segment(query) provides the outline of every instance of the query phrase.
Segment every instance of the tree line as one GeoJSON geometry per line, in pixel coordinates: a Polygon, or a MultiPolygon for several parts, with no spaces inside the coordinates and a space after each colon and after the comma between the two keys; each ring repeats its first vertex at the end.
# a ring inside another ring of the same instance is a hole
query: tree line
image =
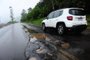
{"type": "Polygon", "coordinates": [[[89,1],[81,0],[43,0],[37,4],[34,9],[29,8],[28,11],[28,13],[26,13],[23,9],[21,16],[22,14],[21,21],[27,21],[34,20],[34,19],[46,17],[50,12],[58,9],[65,8],[75,7],[84,8],[86,12],[86,14],[90,14],[90,10],[89,12],[90,8],[88,8],[90,5],[88,2],[89,1]],[[87,1],[88,4],[86,4],[87,1]],[[87,6],[86,7],[86,5],[87,5],[87,6]]]}

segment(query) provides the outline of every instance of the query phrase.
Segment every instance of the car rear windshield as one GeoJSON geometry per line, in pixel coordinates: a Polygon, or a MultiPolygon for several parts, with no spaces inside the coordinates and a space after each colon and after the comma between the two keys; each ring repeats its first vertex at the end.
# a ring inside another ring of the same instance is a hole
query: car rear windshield
{"type": "Polygon", "coordinates": [[[70,9],[69,12],[70,14],[75,15],[85,15],[85,11],[81,9],[70,9]]]}

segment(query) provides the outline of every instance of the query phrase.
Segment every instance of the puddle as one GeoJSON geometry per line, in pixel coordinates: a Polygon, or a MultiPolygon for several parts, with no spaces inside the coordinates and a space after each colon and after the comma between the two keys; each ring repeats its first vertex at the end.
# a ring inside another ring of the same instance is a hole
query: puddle
{"type": "Polygon", "coordinates": [[[57,56],[58,52],[57,54],[57,49],[55,45],[53,43],[49,42],[49,38],[46,38],[48,37],[44,34],[39,33],[37,34],[32,34],[32,37],[27,45],[26,52],[25,53],[27,60],[35,59],[38,60],[57,60],[57,56]],[[33,57],[34,57],[34,58],[33,59],[33,57]]]}

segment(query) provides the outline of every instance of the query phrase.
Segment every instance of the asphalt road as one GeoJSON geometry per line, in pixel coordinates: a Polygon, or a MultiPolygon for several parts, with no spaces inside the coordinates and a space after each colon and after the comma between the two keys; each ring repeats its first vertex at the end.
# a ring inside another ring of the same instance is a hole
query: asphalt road
{"type": "Polygon", "coordinates": [[[28,39],[26,34],[25,33],[21,24],[17,23],[18,24],[14,24],[1,28],[0,31],[0,60],[25,60],[24,54],[25,48],[27,44],[28,39]]]}

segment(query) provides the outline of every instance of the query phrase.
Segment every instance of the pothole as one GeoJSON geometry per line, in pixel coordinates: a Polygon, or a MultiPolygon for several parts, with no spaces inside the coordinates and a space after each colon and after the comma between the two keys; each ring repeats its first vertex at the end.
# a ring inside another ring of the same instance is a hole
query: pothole
{"type": "Polygon", "coordinates": [[[27,46],[26,51],[26,55],[25,53],[26,57],[27,58],[32,59],[30,58],[35,57],[40,60],[56,60],[57,58],[57,49],[54,44],[53,44],[50,42],[48,41],[50,40],[47,36],[47,35],[40,33],[36,33],[38,34],[32,34],[31,38],[27,46]]]}
{"type": "Polygon", "coordinates": [[[70,45],[68,42],[64,42],[61,40],[57,40],[56,38],[56,40],[50,37],[49,36],[49,35],[43,33],[39,33],[34,30],[30,29],[28,29],[26,30],[30,33],[29,36],[30,34],[30,39],[27,45],[25,53],[26,58],[28,58],[28,60],[29,60],[33,57],[34,57],[40,60],[68,60],[73,59],[71,60],[76,60],[78,59],[74,59],[77,57],[73,57],[75,56],[71,54],[71,55],[65,51],[68,49],[70,49],[71,46],[70,45]],[[63,51],[64,49],[65,53],[63,51]],[[65,58],[66,59],[63,58],[64,56],[65,58]],[[63,56],[60,56],[61,55],[63,56]]]}

